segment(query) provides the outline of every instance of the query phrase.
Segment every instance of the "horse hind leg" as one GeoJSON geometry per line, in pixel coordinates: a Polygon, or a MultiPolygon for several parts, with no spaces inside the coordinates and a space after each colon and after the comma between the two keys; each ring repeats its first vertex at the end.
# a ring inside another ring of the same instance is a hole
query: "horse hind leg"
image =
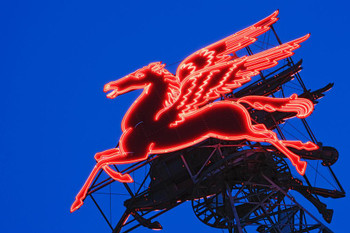
{"type": "Polygon", "coordinates": [[[288,157],[288,158],[296,168],[299,174],[304,175],[306,170],[307,162],[303,161],[300,161],[300,157],[291,151],[284,145],[283,141],[279,140],[277,141],[272,141],[268,142],[275,146],[278,150],[288,157]]]}
{"type": "Polygon", "coordinates": [[[305,161],[300,161],[300,157],[299,156],[288,149],[287,146],[295,147],[298,146],[302,147],[309,148],[316,146],[316,145],[308,143],[304,144],[300,142],[287,141],[283,141],[278,139],[276,134],[272,131],[267,129],[264,124],[258,124],[256,125],[252,125],[252,129],[251,133],[248,137],[249,140],[261,142],[267,142],[271,144],[275,147],[289,159],[296,168],[296,170],[300,173],[298,174],[304,175],[305,173],[306,168],[307,164],[305,161]]]}
{"type": "MultiPolygon", "coordinates": [[[[304,143],[300,141],[278,140],[284,145],[284,146],[289,147],[291,147],[300,150],[304,149],[309,151],[318,149],[319,148],[317,145],[310,141],[304,143]]],[[[272,139],[277,139],[278,141],[277,137],[274,133],[272,134],[271,135],[271,131],[268,130],[265,125],[261,124],[255,124],[257,125],[252,125],[252,128],[257,131],[263,131],[262,133],[268,137],[272,139]]]]}
{"type": "Polygon", "coordinates": [[[285,146],[294,148],[300,150],[304,149],[305,150],[311,151],[312,150],[316,150],[320,148],[315,144],[313,142],[309,141],[305,143],[304,143],[300,141],[289,141],[283,140],[282,142],[285,146]]]}

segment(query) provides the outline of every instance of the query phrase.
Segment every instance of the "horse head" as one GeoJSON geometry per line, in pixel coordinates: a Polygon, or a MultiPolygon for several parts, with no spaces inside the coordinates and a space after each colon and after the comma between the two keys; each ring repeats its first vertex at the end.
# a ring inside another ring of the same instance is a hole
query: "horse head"
{"type": "Polygon", "coordinates": [[[164,68],[165,64],[161,64],[161,62],[153,62],[146,66],[137,70],[134,72],[124,77],[112,82],[107,83],[104,87],[104,93],[110,92],[107,94],[107,98],[113,99],[120,95],[134,90],[147,88],[146,87],[155,81],[155,77],[162,76],[164,72],[167,72],[164,68]]]}

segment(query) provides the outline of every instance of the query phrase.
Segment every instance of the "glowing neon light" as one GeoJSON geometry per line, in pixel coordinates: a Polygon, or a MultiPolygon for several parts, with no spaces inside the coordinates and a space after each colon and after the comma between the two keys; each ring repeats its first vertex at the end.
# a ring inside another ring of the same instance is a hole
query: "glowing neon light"
{"type": "Polygon", "coordinates": [[[300,38],[251,56],[238,57],[234,55],[230,55],[256,41],[256,37],[269,30],[271,24],[277,21],[278,11],[257,23],[237,33],[196,52],[184,60],[180,65],[175,76],[166,70],[160,62],[152,63],[116,81],[105,84],[104,91],[108,92],[107,97],[112,99],[123,93],[138,89],[145,89],[129,109],[122,120],[121,127],[123,132],[119,142],[119,147],[95,154],[97,163],[77,196],[71,208],[72,213],[81,206],[89,188],[98,171],[102,169],[112,178],[121,182],[134,182],[128,174],[122,174],[112,169],[109,165],[133,163],[147,159],[149,154],[161,154],[179,150],[193,145],[210,137],[225,140],[246,140],[260,142],[268,142],[274,146],[290,160],[300,174],[304,175],[307,163],[299,160],[301,158],[286,147],[292,147],[297,149],[314,150],[319,147],[311,142],[289,141],[280,140],[274,132],[266,128],[263,124],[253,125],[248,111],[241,103],[247,104],[254,108],[271,112],[276,111],[290,112],[295,113],[297,117],[304,118],[310,115],[313,110],[313,104],[309,99],[299,98],[295,93],[289,98],[274,98],[259,96],[247,96],[234,100],[227,100],[210,103],[222,94],[228,93],[248,82],[262,70],[270,68],[276,65],[278,61],[293,55],[293,50],[300,48],[300,43],[306,40],[309,35],[300,38]]]}

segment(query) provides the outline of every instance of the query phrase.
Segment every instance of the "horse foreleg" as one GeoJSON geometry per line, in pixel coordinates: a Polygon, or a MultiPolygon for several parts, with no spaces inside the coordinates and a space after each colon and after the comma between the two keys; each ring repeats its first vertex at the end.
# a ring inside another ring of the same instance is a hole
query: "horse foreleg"
{"type": "Polygon", "coordinates": [[[120,152],[119,148],[111,148],[113,149],[109,149],[101,152],[96,153],[94,157],[97,162],[98,162],[102,159],[107,158],[120,154],[120,152]]]}
{"type": "Polygon", "coordinates": [[[85,199],[88,189],[98,172],[101,168],[101,165],[97,164],[96,164],[86,181],[81,189],[77,195],[76,194],[75,200],[72,205],[70,211],[73,212],[78,209],[83,205],[83,200],[85,199]]]}
{"type": "MultiPolygon", "coordinates": [[[[107,165],[106,165],[101,168],[109,175],[109,176],[115,180],[117,180],[123,182],[132,182],[132,179],[126,175],[122,175],[121,173],[115,171],[107,165]]],[[[110,158],[116,155],[120,154],[120,152],[119,148],[113,148],[111,149],[96,153],[94,157],[97,162],[98,162],[103,159],[110,158]]]]}
{"type": "Polygon", "coordinates": [[[123,183],[129,183],[133,182],[133,179],[131,178],[129,174],[121,174],[121,173],[114,170],[107,165],[106,165],[102,167],[105,172],[113,179],[119,181],[123,183]]]}
{"type": "Polygon", "coordinates": [[[132,178],[128,174],[124,174],[124,175],[120,173],[115,171],[109,167],[107,166],[110,164],[115,164],[119,163],[120,153],[116,154],[112,154],[114,155],[109,154],[109,157],[100,157],[100,161],[96,164],[86,181],[83,186],[79,192],[76,196],[75,200],[72,205],[70,211],[73,212],[82,206],[87,193],[90,186],[100,169],[101,169],[105,170],[107,174],[111,176],[112,178],[121,182],[133,182],[132,178]]]}

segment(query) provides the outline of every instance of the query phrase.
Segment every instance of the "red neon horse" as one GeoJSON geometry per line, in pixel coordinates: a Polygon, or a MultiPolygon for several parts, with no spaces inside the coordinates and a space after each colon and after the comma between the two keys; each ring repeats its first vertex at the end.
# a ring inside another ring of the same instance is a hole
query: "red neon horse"
{"type": "Polygon", "coordinates": [[[134,182],[129,174],[122,174],[112,169],[110,165],[131,163],[146,160],[149,154],[162,154],[182,149],[200,142],[210,137],[225,140],[246,140],[260,142],[268,142],[274,146],[290,160],[300,174],[304,175],[307,163],[301,160],[299,156],[290,151],[287,147],[299,149],[314,150],[319,147],[311,142],[303,143],[299,141],[287,141],[278,139],[277,135],[262,124],[253,124],[247,109],[240,103],[245,103],[256,109],[270,111],[295,112],[297,117],[304,118],[310,115],[313,110],[313,104],[309,99],[299,98],[294,94],[288,98],[273,98],[258,96],[247,96],[241,98],[212,102],[221,95],[230,92],[248,82],[262,70],[275,66],[278,61],[293,55],[292,51],[300,47],[300,43],[306,40],[309,35],[300,38],[251,56],[236,57],[235,52],[255,42],[257,37],[269,30],[271,25],[278,20],[276,11],[272,15],[249,27],[237,33],[204,48],[187,57],[179,66],[175,76],[165,69],[164,65],[159,62],[150,64],[118,80],[106,84],[104,88],[108,98],[112,99],[127,92],[138,89],[144,89],[142,93],[129,109],[122,121],[121,127],[123,132],[119,142],[119,148],[115,148],[95,154],[97,163],[77,196],[71,208],[71,212],[75,211],[82,205],[88,189],[97,173],[102,169],[112,178],[121,182],[134,182]]]}

